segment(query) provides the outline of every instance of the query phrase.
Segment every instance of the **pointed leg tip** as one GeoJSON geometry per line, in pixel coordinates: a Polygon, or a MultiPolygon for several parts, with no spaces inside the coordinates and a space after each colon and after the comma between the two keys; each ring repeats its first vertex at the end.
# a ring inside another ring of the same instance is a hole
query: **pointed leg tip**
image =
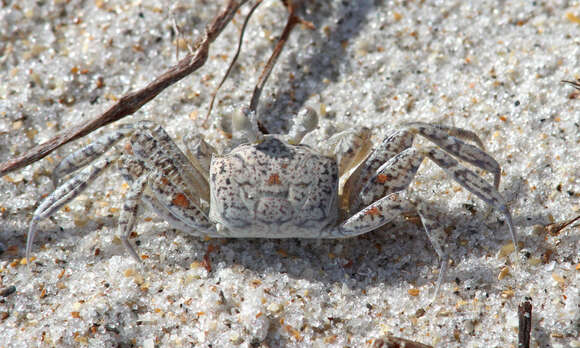
{"type": "Polygon", "coordinates": [[[38,219],[34,217],[31,222],[29,227],[26,244],[25,257],[27,265],[30,265],[31,257],[31,252],[35,237],[36,231],[36,226],[38,219]]]}

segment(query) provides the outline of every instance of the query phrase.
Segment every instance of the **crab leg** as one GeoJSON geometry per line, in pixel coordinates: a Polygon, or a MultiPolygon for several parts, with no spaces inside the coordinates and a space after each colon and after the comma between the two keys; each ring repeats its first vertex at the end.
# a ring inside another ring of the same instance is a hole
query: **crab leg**
{"type": "MultiPolygon", "coordinates": [[[[377,171],[385,166],[385,162],[412,146],[416,134],[423,136],[439,146],[452,155],[475,166],[490,172],[494,174],[494,185],[497,190],[499,186],[501,171],[499,164],[492,157],[483,151],[483,143],[475,133],[459,128],[416,122],[405,124],[403,129],[397,131],[386,137],[383,141],[369,156],[361,166],[357,173],[348,181],[349,192],[359,192],[358,187],[368,187],[368,181],[377,176],[377,171]],[[463,139],[476,143],[477,147],[460,140],[463,139]]],[[[350,205],[351,210],[360,207],[361,203],[355,196],[350,205]]]]}
{"type": "Polygon", "coordinates": [[[65,176],[83,167],[97,159],[122,139],[132,132],[134,128],[132,124],[125,124],[117,130],[106,134],[102,136],[94,142],[70,154],[59,163],[53,171],[52,176],[52,182],[56,185],[61,177],[65,176]]]}
{"type": "Polygon", "coordinates": [[[149,181],[153,196],[162,207],[176,219],[189,228],[183,232],[196,231],[196,235],[208,233],[214,230],[214,227],[209,220],[205,212],[200,209],[195,203],[191,193],[180,184],[179,181],[173,182],[168,180],[159,172],[154,172],[149,181]]]}
{"type": "MultiPolygon", "coordinates": [[[[169,180],[173,180],[179,177],[183,180],[185,186],[198,198],[209,202],[209,185],[206,178],[198,168],[202,168],[201,164],[193,165],[190,161],[176,145],[162,127],[151,122],[147,122],[143,121],[138,124],[138,128],[131,138],[131,144],[132,150],[136,156],[145,162],[147,167],[152,169],[161,170],[164,177],[169,180]]],[[[192,161],[197,161],[194,157],[192,161]]]]}
{"type": "Polygon", "coordinates": [[[388,195],[392,193],[404,190],[409,186],[424,158],[424,156],[416,149],[411,147],[404,150],[393,157],[377,169],[376,173],[368,180],[362,190],[359,194],[358,199],[362,205],[368,205],[377,199],[388,195]]]}
{"type": "Polygon", "coordinates": [[[192,159],[191,163],[194,165],[198,172],[200,172],[204,177],[207,183],[209,183],[209,176],[211,159],[213,154],[217,153],[214,147],[213,147],[204,140],[201,134],[195,134],[193,135],[186,135],[184,138],[184,142],[186,146],[186,153],[188,158],[192,159]]]}
{"type": "Polygon", "coordinates": [[[506,218],[507,224],[509,229],[516,253],[518,253],[518,248],[517,237],[513,226],[511,214],[504,199],[498,191],[486,181],[470,170],[460,165],[459,162],[444,152],[436,148],[432,148],[425,154],[458,183],[466,189],[478,197],[504,214],[506,218]]]}
{"type": "Polygon", "coordinates": [[[348,219],[340,226],[328,232],[321,235],[321,238],[353,237],[370,232],[384,225],[399,216],[409,213],[414,213],[416,210],[415,206],[409,202],[400,198],[398,193],[393,193],[382,198],[358,212],[348,219]]]}
{"type": "Polygon", "coordinates": [[[158,172],[149,174],[145,174],[135,179],[125,199],[119,220],[118,234],[122,240],[123,244],[135,260],[140,261],[139,256],[128,240],[137,218],[139,209],[139,205],[141,201],[146,202],[149,207],[167,221],[174,227],[182,231],[196,235],[211,234],[213,227],[204,212],[194,205],[186,195],[174,185],[163,179],[158,172]],[[149,188],[152,192],[152,194],[145,193],[149,188]]]}
{"type": "MultiPolygon", "coordinates": [[[[392,158],[398,154],[411,147],[413,143],[414,135],[412,132],[405,130],[398,130],[386,137],[377,148],[374,149],[370,154],[351,175],[344,186],[343,197],[343,208],[352,212],[357,210],[366,205],[370,204],[373,200],[386,195],[386,190],[384,194],[375,196],[375,199],[362,202],[360,201],[361,195],[360,196],[361,188],[367,187],[369,181],[373,175],[376,175],[377,170],[392,158]]],[[[383,191],[381,186],[380,191],[383,191]]]]}
{"type": "Polygon", "coordinates": [[[359,200],[365,204],[370,204],[374,199],[388,194],[406,189],[415,175],[419,166],[425,157],[429,158],[445,171],[446,173],[467,190],[474,194],[488,204],[501,212],[505,215],[509,230],[515,247],[517,252],[517,237],[513,228],[511,215],[504,199],[498,191],[491,185],[472,171],[460,165],[458,161],[440,149],[433,147],[425,150],[418,150],[411,148],[405,150],[394,157],[377,170],[376,174],[369,180],[359,195],[359,200]]]}
{"type": "Polygon", "coordinates": [[[425,232],[437,254],[439,257],[441,264],[433,298],[436,299],[446,274],[448,266],[448,259],[449,259],[446,247],[447,235],[441,225],[437,221],[436,215],[431,213],[429,206],[422,202],[417,204],[417,212],[423,225],[425,232]]]}
{"type": "Polygon", "coordinates": [[[412,146],[414,138],[414,134],[406,129],[396,131],[385,138],[378,147],[374,150],[361,167],[360,180],[364,183],[383,165],[392,158],[404,150],[409,148],[412,146]]]}
{"type": "Polygon", "coordinates": [[[27,238],[26,253],[26,259],[29,260],[32,246],[35,236],[38,222],[50,216],[64,205],[76,197],[106,169],[116,158],[115,156],[109,156],[104,159],[90,165],[82,170],[62,185],[60,186],[41,203],[34,213],[30,224],[27,238]]]}
{"type": "Polygon", "coordinates": [[[129,242],[129,237],[136,221],[139,209],[139,205],[147,184],[149,178],[148,175],[142,175],[133,182],[125,197],[118,223],[118,234],[124,246],[130,254],[136,261],[140,261],[138,254],[129,242]]]}
{"type": "MultiPolygon", "coordinates": [[[[141,196],[141,201],[145,203],[148,209],[154,212],[176,229],[196,235],[201,235],[201,233],[193,229],[191,225],[188,225],[172,215],[170,211],[163,205],[159,201],[151,191],[148,184],[146,185],[141,196]]],[[[133,183],[141,177],[147,170],[143,161],[132,156],[124,155],[119,161],[119,169],[123,176],[128,182],[133,183]]],[[[138,189],[141,186],[137,185],[138,189]]]]}
{"type": "Polygon", "coordinates": [[[132,182],[131,187],[125,198],[119,221],[118,233],[124,246],[136,261],[140,261],[138,254],[128,240],[136,221],[139,211],[139,206],[142,201],[153,211],[159,215],[173,227],[190,234],[197,235],[211,234],[214,228],[209,222],[205,213],[192,202],[196,201],[193,195],[184,188],[184,184],[179,175],[174,179],[178,182],[172,182],[159,171],[149,171],[144,161],[133,156],[125,155],[119,161],[119,169],[127,181],[132,182]]]}
{"type": "Polygon", "coordinates": [[[501,176],[501,170],[499,165],[495,159],[483,151],[483,145],[481,141],[475,133],[462,129],[451,127],[416,122],[407,124],[404,126],[411,131],[415,132],[428,139],[450,154],[477,167],[487,171],[494,175],[494,187],[498,190],[501,176]],[[466,143],[458,138],[474,141],[479,147],[466,143]]]}

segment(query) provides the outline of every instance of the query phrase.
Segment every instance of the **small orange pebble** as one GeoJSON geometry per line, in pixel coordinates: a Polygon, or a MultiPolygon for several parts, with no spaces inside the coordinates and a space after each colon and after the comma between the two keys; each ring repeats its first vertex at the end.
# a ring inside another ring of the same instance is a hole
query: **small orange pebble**
{"type": "Polygon", "coordinates": [[[420,290],[416,288],[412,288],[407,290],[408,294],[412,296],[418,296],[420,292],[420,290]]]}
{"type": "Polygon", "coordinates": [[[505,278],[509,273],[509,267],[506,266],[502,268],[497,278],[499,280],[501,280],[505,278]]]}
{"type": "Polygon", "coordinates": [[[99,88],[103,88],[105,85],[103,77],[98,77],[96,83],[96,88],[101,89],[99,88]]]}
{"type": "Polygon", "coordinates": [[[26,257],[25,257],[20,260],[20,265],[24,265],[28,264],[29,261],[31,262],[35,260],[36,258],[32,256],[31,256],[29,260],[26,259],[26,257]]]}
{"type": "Polygon", "coordinates": [[[552,273],[552,277],[560,286],[564,286],[565,282],[565,279],[560,275],[556,273],[552,273]]]}
{"type": "Polygon", "coordinates": [[[332,335],[324,338],[324,343],[328,344],[332,344],[336,343],[337,339],[337,335],[332,335]]]}
{"type": "Polygon", "coordinates": [[[80,312],[76,311],[72,312],[71,311],[71,316],[74,318],[78,319],[82,318],[80,316],[80,312]]]}
{"type": "Polygon", "coordinates": [[[512,289],[508,289],[501,292],[501,297],[507,299],[512,297],[516,294],[515,293],[512,289]]]}
{"type": "Polygon", "coordinates": [[[566,18],[570,21],[577,24],[580,24],[580,17],[579,17],[574,14],[570,12],[566,13],[566,18]]]}
{"type": "Polygon", "coordinates": [[[294,328],[293,327],[289,325],[285,325],[285,328],[296,340],[301,341],[302,339],[302,338],[299,331],[294,328]]]}

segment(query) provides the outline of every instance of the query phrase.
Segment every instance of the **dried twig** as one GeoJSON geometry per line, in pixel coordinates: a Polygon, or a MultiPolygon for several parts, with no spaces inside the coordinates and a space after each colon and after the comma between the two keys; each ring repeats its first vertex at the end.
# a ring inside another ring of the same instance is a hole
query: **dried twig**
{"type": "Polygon", "coordinates": [[[576,80],[578,81],[573,81],[563,80],[560,82],[567,83],[573,86],[577,89],[580,90],[580,79],[576,80]]]}
{"type": "Polygon", "coordinates": [[[529,299],[526,299],[523,303],[518,306],[519,331],[518,336],[518,348],[529,348],[530,344],[531,323],[532,319],[532,305],[529,299]]]}
{"type": "Polygon", "coordinates": [[[556,223],[550,224],[545,227],[547,232],[554,236],[558,235],[563,229],[575,222],[579,220],[580,220],[580,215],[579,215],[574,218],[570,219],[570,220],[559,223],[556,223]]]}
{"type": "Polygon", "coordinates": [[[376,339],[373,343],[373,348],[432,348],[432,346],[427,345],[423,344],[413,341],[393,336],[388,336],[385,338],[376,339]]]}
{"type": "MultiPolygon", "coordinates": [[[[248,110],[251,112],[257,112],[257,108],[262,90],[268,78],[272,71],[275,64],[281,53],[286,42],[287,41],[292,30],[297,24],[303,24],[310,29],[314,29],[314,25],[310,22],[304,20],[297,16],[295,5],[292,1],[285,1],[289,14],[286,25],[271,56],[265,66],[254,90],[248,110]]],[[[304,4],[298,2],[299,3],[298,7],[304,4]]]]}
{"type": "Polygon", "coordinates": [[[216,16],[212,22],[207,26],[204,34],[194,46],[195,51],[190,53],[176,64],[145,87],[137,91],[126,94],[116,103],[103,113],[95,118],[62,132],[51,139],[31,149],[24,154],[0,165],[0,176],[21,168],[43,158],[61,146],[86,135],[102,127],[134,113],[168,87],[202,67],[207,60],[209,47],[231,20],[240,6],[249,0],[229,0],[225,9],[216,16]]]}

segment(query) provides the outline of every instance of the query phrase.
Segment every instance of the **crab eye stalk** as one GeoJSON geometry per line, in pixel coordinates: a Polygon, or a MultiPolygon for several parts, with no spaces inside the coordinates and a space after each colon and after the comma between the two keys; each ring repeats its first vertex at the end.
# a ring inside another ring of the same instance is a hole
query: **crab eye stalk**
{"type": "Polygon", "coordinates": [[[263,134],[259,131],[256,118],[257,118],[256,113],[244,107],[240,110],[236,111],[232,117],[232,127],[233,133],[235,138],[239,139],[243,139],[248,141],[252,143],[259,142],[263,139],[263,134]]]}
{"type": "Polygon", "coordinates": [[[309,107],[305,107],[299,112],[294,121],[294,123],[287,136],[287,142],[291,144],[299,144],[305,135],[309,133],[313,130],[318,126],[318,116],[316,112],[313,108],[309,107]]]}

